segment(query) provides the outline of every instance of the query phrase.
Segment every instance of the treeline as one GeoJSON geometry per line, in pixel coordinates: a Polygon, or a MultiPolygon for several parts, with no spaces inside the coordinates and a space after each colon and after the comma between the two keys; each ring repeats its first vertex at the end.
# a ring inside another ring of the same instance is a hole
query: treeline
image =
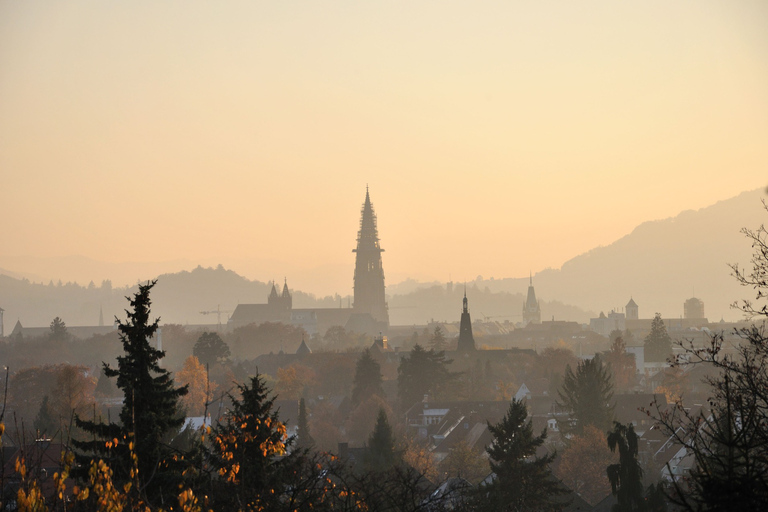
{"type": "MultiPolygon", "coordinates": [[[[399,446],[385,411],[380,408],[365,448],[341,457],[317,452],[302,403],[298,437],[288,437],[269,391],[259,374],[227,394],[230,401],[227,412],[214,424],[179,432],[184,422],[179,402],[191,393],[190,385],[177,387],[169,371],[159,365],[164,354],[150,344],[159,324],[150,320],[149,294],[154,282],[140,288],[132,299],[127,320],[118,326],[123,349],[115,365],[104,364],[103,376],[114,379],[123,399],[118,417],[94,419],[74,409],[74,424],[83,435],[67,437],[58,470],[51,476],[31,454],[44,439],[22,446],[15,460],[16,478],[3,487],[3,506],[9,510],[370,510],[499,510],[498,503],[506,503],[512,483],[526,495],[523,503],[541,510],[558,510],[565,502],[556,500],[567,491],[552,482],[546,460],[534,456],[545,435],[534,437],[524,404],[513,400],[505,419],[493,430],[497,479],[477,488],[461,479],[439,488],[411,463],[399,446]]],[[[377,364],[366,350],[357,362],[352,400],[355,404],[382,394],[377,364]]],[[[207,363],[227,360],[228,347],[213,336],[206,336],[194,348],[207,363]]],[[[72,369],[65,365],[47,371],[59,387],[72,369]]],[[[431,351],[422,351],[433,366],[443,364],[442,356],[431,351]]],[[[84,382],[75,367],[74,381],[84,382]]],[[[443,384],[451,375],[435,376],[443,384]]],[[[412,361],[419,357],[419,348],[413,352],[412,361]]]]}

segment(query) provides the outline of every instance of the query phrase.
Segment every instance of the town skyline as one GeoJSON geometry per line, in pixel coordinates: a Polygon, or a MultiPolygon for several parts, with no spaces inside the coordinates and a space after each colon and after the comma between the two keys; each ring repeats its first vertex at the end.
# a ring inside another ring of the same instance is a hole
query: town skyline
{"type": "Polygon", "coordinates": [[[42,279],[56,277],[45,271],[47,258],[88,257],[79,267],[97,270],[96,262],[182,262],[227,266],[251,278],[280,280],[285,274],[313,293],[343,292],[349,285],[356,218],[366,183],[380,212],[387,283],[408,278],[457,282],[482,276],[512,277],[557,267],[576,256],[619,239],[644,221],[668,218],[765,185],[768,131],[768,36],[763,29],[768,9],[762,2],[694,4],[593,2],[589,7],[489,2],[483,9],[459,2],[436,6],[373,2],[365,6],[307,6],[234,3],[225,9],[194,2],[180,10],[170,4],[93,5],[76,1],[65,6],[4,3],[0,5],[0,162],[3,192],[0,268],[18,272],[38,261],[42,279]]]}
{"type": "MultiPolygon", "coordinates": [[[[29,279],[34,282],[62,281],[86,285],[92,281],[97,285],[104,280],[110,280],[113,286],[120,287],[133,285],[143,280],[152,279],[161,274],[188,271],[200,266],[211,267],[222,265],[248,279],[265,282],[280,282],[289,278],[292,286],[320,297],[338,294],[345,296],[351,294],[354,255],[351,250],[346,261],[335,261],[323,268],[299,266],[292,260],[283,261],[269,260],[256,256],[252,258],[234,259],[225,256],[199,259],[183,258],[161,261],[112,261],[98,260],[83,254],[71,254],[54,257],[0,254],[0,271],[12,277],[29,279]]],[[[642,224],[658,221],[668,221],[688,211],[700,211],[734,197],[729,197],[693,210],[685,210],[664,219],[650,219],[632,227],[628,232],[605,244],[589,248],[568,258],[557,266],[530,269],[521,275],[504,274],[494,275],[483,274],[481,269],[470,266],[463,276],[449,272],[447,276],[398,269],[392,272],[389,268],[387,248],[389,244],[387,238],[382,241],[386,285],[409,291],[421,283],[461,283],[490,280],[523,279],[544,271],[558,270],[566,263],[593,250],[608,246],[629,235],[642,224]]],[[[753,207],[756,214],[761,212],[757,202],[753,207]]],[[[354,234],[350,234],[350,240],[354,241],[354,234]]],[[[739,263],[730,260],[723,263],[739,263]]]]}

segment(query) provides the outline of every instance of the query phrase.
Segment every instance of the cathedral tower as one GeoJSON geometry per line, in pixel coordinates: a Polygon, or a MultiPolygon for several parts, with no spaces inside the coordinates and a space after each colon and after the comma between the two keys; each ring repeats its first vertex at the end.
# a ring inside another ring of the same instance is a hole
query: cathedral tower
{"type": "Polygon", "coordinates": [[[361,214],[360,229],[358,233],[356,253],[356,261],[354,277],[354,301],[353,308],[356,314],[369,314],[376,322],[385,324],[389,327],[389,318],[385,295],[384,276],[381,255],[383,251],[380,246],[377,229],[376,219],[366,186],[366,195],[361,214]]]}

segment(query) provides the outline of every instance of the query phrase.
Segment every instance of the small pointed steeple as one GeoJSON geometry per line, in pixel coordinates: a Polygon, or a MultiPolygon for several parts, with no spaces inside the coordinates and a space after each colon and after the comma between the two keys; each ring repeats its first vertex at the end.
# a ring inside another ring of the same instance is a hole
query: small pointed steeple
{"type": "Polygon", "coordinates": [[[541,313],[539,301],[537,300],[534,288],[532,284],[532,273],[530,273],[529,280],[529,285],[526,300],[523,306],[522,316],[523,320],[523,325],[528,325],[529,323],[533,323],[537,324],[541,323],[541,313]]]}
{"type": "Polygon", "coordinates": [[[463,311],[461,315],[459,339],[457,345],[457,351],[462,352],[467,352],[476,350],[475,342],[473,335],[470,315],[468,309],[468,301],[466,295],[466,284],[465,286],[465,292],[463,300],[463,311]]]}
{"type": "Polygon", "coordinates": [[[282,296],[283,298],[287,298],[291,296],[290,295],[287,285],[287,278],[284,278],[284,286],[282,292],[282,296]]]}
{"type": "Polygon", "coordinates": [[[311,350],[305,342],[303,335],[302,337],[302,341],[296,353],[298,355],[303,355],[312,353],[311,350]]]}

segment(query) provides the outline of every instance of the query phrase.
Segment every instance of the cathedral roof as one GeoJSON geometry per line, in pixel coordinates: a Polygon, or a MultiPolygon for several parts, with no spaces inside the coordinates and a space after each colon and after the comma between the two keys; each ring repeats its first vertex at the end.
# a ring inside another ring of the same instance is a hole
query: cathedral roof
{"type": "Polygon", "coordinates": [[[626,307],[628,308],[633,307],[637,307],[637,305],[632,298],[631,298],[629,302],[627,303],[626,307]]]}

